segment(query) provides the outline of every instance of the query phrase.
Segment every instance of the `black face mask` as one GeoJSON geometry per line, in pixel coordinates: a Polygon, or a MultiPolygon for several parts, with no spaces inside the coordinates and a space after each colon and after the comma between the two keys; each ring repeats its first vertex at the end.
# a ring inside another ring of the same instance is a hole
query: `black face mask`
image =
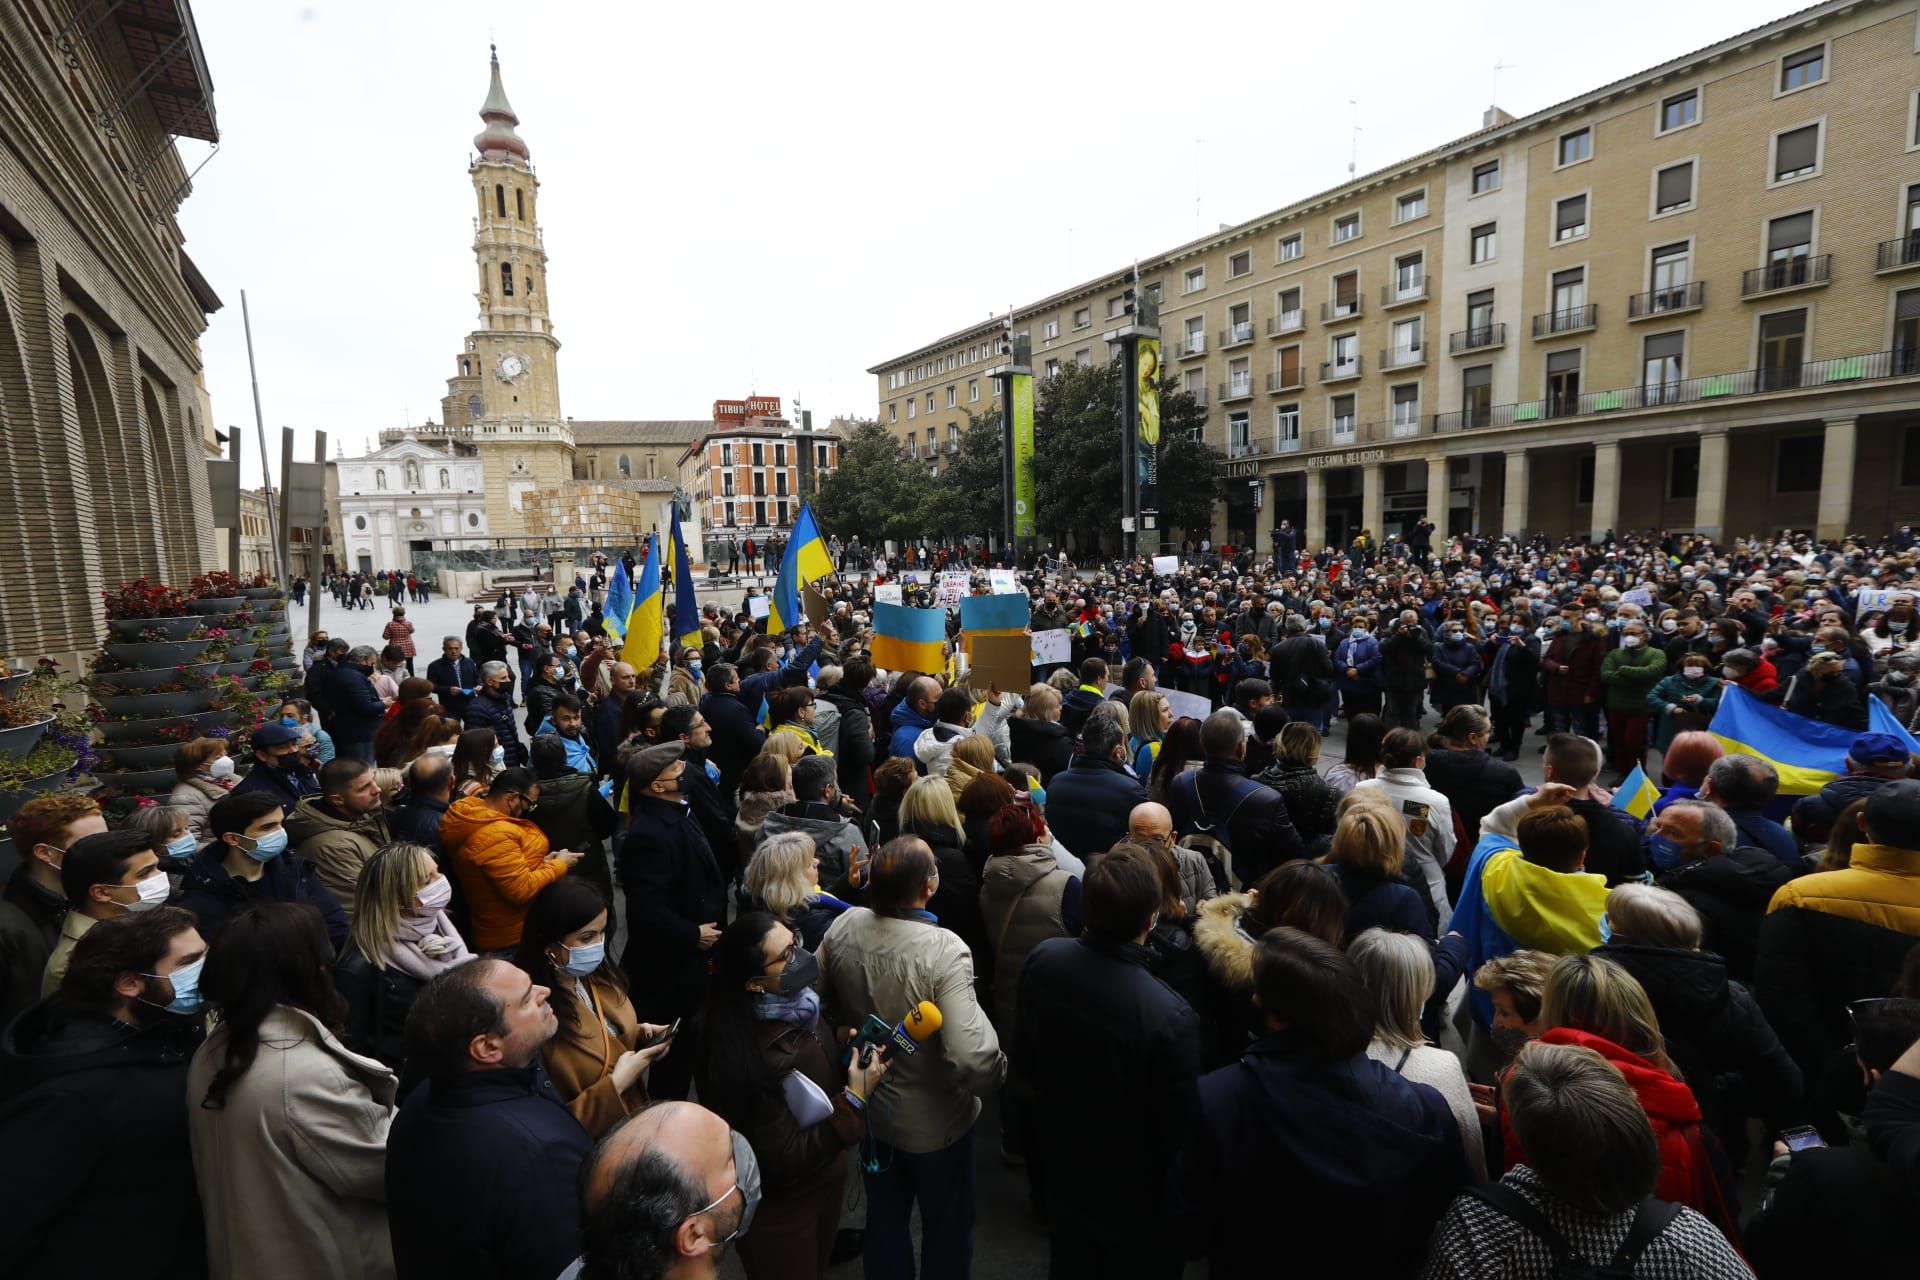
{"type": "Polygon", "coordinates": [[[812,953],[804,949],[797,948],[780,975],[779,992],[786,995],[794,995],[807,988],[814,987],[819,983],[820,971],[817,959],[812,953]]]}

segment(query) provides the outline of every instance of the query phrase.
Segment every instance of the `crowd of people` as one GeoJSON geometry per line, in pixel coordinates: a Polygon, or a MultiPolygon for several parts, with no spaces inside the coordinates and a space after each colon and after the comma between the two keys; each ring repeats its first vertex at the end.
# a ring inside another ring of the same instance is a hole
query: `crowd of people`
{"type": "MultiPolygon", "coordinates": [[[[328,592],[336,605],[348,609],[372,610],[377,597],[385,597],[395,608],[407,603],[428,603],[431,599],[431,587],[428,581],[412,572],[381,570],[371,573],[361,570],[352,572],[330,571],[322,573],[319,584],[321,590],[328,592]]],[[[304,603],[305,585],[304,579],[296,583],[295,603],[304,603]]]]}
{"type": "Polygon", "coordinates": [[[979,1143],[1024,1174],[1054,1276],[1177,1277],[1197,1257],[1222,1274],[1548,1278],[1582,1265],[1640,1277],[1800,1276],[1812,1265],[1883,1270],[1920,1246],[1920,790],[1909,738],[1868,725],[1869,698],[1914,722],[1919,558],[1907,529],[1881,543],[1628,536],[1596,546],[1431,537],[1301,556],[1284,527],[1269,560],[1209,544],[1168,575],[1144,561],[1025,571],[1032,631],[1068,631],[1067,654],[1022,691],[970,682],[958,634],[943,670],[880,671],[868,616],[887,574],[823,582],[828,616],[770,637],[751,609],[702,608],[699,641],[636,671],[601,617],[610,573],[480,608],[420,674],[401,602],[378,650],[315,634],[300,694],[251,734],[246,771],[223,738],[182,743],[166,801],[110,816],[80,793],[31,799],[7,824],[22,863],[0,897],[0,1147],[33,1156],[0,1165],[0,1274],[188,1277],[711,1276],[731,1250],[751,1277],[817,1277],[854,1255],[873,1280],[971,1274],[979,1143]],[[1852,733],[1846,773],[1815,793],[1705,731],[1730,686],[1852,733]],[[1645,819],[1617,806],[1608,787],[1640,765],[1663,792],[1645,819]],[[1514,763],[1537,745],[1543,782],[1527,787],[1514,763]],[[843,1225],[852,1183],[865,1192],[864,1228],[843,1225]],[[1320,758],[1334,719],[1345,722],[1343,760],[1320,758]]]}

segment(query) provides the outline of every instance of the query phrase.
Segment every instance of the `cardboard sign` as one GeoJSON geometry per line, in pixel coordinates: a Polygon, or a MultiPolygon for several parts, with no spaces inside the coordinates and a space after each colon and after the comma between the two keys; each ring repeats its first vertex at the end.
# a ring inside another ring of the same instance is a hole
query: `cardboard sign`
{"type": "Polygon", "coordinates": [[[1207,697],[1162,687],[1158,691],[1167,698],[1173,718],[1190,717],[1204,722],[1214,709],[1207,697]]]}
{"type": "Polygon", "coordinates": [[[1644,608],[1651,607],[1653,603],[1652,593],[1646,588],[1642,587],[1635,587],[1621,594],[1620,599],[1622,603],[1633,603],[1644,608]]]}
{"type": "Polygon", "coordinates": [[[811,586],[806,586],[802,592],[802,604],[805,615],[810,624],[817,627],[830,616],[831,609],[830,601],[811,586]]]}
{"type": "Polygon", "coordinates": [[[1914,593],[1897,589],[1877,588],[1860,588],[1856,598],[1856,620],[1871,612],[1887,610],[1895,595],[1914,593]]]}
{"type": "Polygon", "coordinates": [[[1026,595],[1025,590],[1018,585],[1015,571],[1011,569],[989,569],[990,590],[993,594],[1026,595]]]}
{"type": "Polygon", "coordinates": [[[973,637],[967,679],[968,687],[979,690],[995,687],[1003,691],[1023,692],[1031,682],[1031,655],[1028,636],[985,635],[973,637]]]}
{"type": "Polygon", "coordinates": [[[1064,664],[1071,660],[1071,636],[1064,628],[1034,632],[1030,637],[1031,664],[1036,666],[1047,664],[1064,664]]]}
{"type": "Polygon", "coordinates": [[[1152,563],[1154,574],[1162,576],[1169,576],[1178,573],[1179,564],[1178,555],[1162,555],[1153,557],[1152,563]]]}
{"type": "Polygon", "coordinates": [[[903,589],[899,582],[878,583],[872,588],[875,602],[888,603],[898,605],[903,603],[903,589]]]}
{"type": "Polygon", "coordinates": [[[750,616],[755,620],[768,618],[770,610],[770,598],[762,596],[748,597],[746,602],[750,616]]]}
{"type": "Polygon", "coordinates": [[[988,595],[963,597],[960,603],[962,627],[970,633],[1021,632],[1027,626],[1029,615],[1025,596],[988,595]]]}
{"type": "Polygon", "coordinates": [[[947,570],[940,573],[937,603],[942,607],[958,607],[961,601],[966,598],[969,588],[969,574],[963,570],[947,570]]]}

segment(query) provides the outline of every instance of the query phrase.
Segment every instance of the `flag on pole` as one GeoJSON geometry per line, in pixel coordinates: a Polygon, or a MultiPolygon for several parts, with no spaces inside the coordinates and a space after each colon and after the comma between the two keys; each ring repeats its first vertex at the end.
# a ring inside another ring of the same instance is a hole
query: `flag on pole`
{"type": "Polygon", "coordinates": [[[661,646],[664,636],[664,595],[660,574],[660,556],[651,553],[657,534],[649,534],[641,575],[632,609],[628,617],[621,660],[643,674],[659,663],[661,646]]]}
{"type": "Polygon", "coordinates": [[[800,597],[802,588],[833,573],[834,567],[824,539],[808,504],[804,504],[795,522],[783,556],[771,600],[767,626],[768,634],[780,634],[805,619],[800,597]]]}
{"type": "Polygon", "coordinates": [[[1611,807],[1621,810],[1634,818],[1645,820],[1651,813],[1661,793],[1649,779],[1641,766],[1637,765],[1613,792],[1611,807]]]}
{"type": "Polygon", "coordinates": [[[696,649],[701,648],[702,630],[690,560],[686,547],[676,504],[671,504],[670,531],[675,597],[674,604],[676,641],[679,645],[696,649]]]}
{"type": "Polygon", "coordinates": [[[608,633],[617,640],[624,635],[634,598],[632,583],[624,560],[616,560],[611,567],[611,579],[603,609],[603,622],[608,633]]]}

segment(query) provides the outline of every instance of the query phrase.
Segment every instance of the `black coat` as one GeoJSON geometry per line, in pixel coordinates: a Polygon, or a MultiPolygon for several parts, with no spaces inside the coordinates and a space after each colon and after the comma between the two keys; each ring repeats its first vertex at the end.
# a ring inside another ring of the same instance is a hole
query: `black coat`
{"type": "Polygon", "coordinates": [[[1335,700],[1334,669],[1326,644],[1310,635],[1301,634],[1284,639],[1273,654],[1270,665],[1274,691],[1285,706],[1291,709],[1314,709],[1326,706],[1335,700]]]}
{"type": "Polygon", "coordinates": [[[981,880],[966,855],[963,837],[949,828],[937,826],[924,827],[910,822],[901,825],[900,834],[916,836],[928,844],[939,872],[940,885],[926,907],[942,926],[957,934],[973,951],[977,978],[983,989],[990,986],[993,976],[994,948],[988,944],[980,901],[981,880]]]}
{"type": "MultiPolygon", "coordinates": [[[[1878,1133],[1871,1143],[1857,1139],[1846,1146],[1816,1148],[1792,1154],[1785,1177],[1773,1186],[1762,1208],[1742,1227],[1743,1251],[1760,1280],[1799,1280],[1820,1274],[1865,1276],[1885,1272],[1890,1260],[1920,1255],[1920,1185],[1885,1162],[1878,1133]]],[[[1920,1084],[1911,1077],[1889,1074],[1869,1093],[1868,1114],[1899,1104],[1902,1093],[1920,1084]]]]}
{"type": "Polygon", "coordinates": [[[624,717],[625,701],[608,694],[586,710],[584,730],[599,767],[599,777],[616,777],[618,749],[622,740],[621,729],[624,717]]]}
{"type": "Polygon", "coordinates": [[[1689,863],[1657,877],[1658,886],[1678,893],[1697,909],[1703,920],[1703,947],[1725,958],[1729,974],[1745,982],[1753,979],[1761,925],[1775,890],[1800,873],[1761,849],[1738,847],[1717,856],[1689,863]]]}
{"type": "Polygon", "coordinates": [[[726,879],[730,881],[738,878],[737,856],[738,834],[734,823],[736,808],[730,797],[708,773],[706,768],[708,753],[688,746],[683,757],[687,766],[681,778],[682,792],[694,817],[721,867],[726,879]]]}
{"type": "Polygon", "coordinates": [[[1844,674],[1836,675],[1823,684],[1803,672],[1795,677],[1784,705],[1789,712],[1855,731],[1865,731],[1868,726],[1868,716],[1857,685],[1844,674]]]}
{"type": "Polygon", "coordinates": [[[558,1276],[581,1252],[578,1173],[593,1143],[562,1102],[537,1059],[526,1068],[479,1071],[422,1082],[405,1100],[392,1124],[387,1143],[386,1175],[389,1227],[399,1280],[435,1280],[452,1275],[468,1280],[516,1280],[558,1276]]]}
{"type": "Polygon", "coordinates": [[[1084,938],[1044,940],[1030,952],[1019,978],[1018,1018],[1010,1060],[1036,1096],[1046,1206],[1051,1222],[1078,1237],[1099,1239],[1110,1256],[1165,1259],[1176,1262],[1181,1252],[1159,1210],[1163,1185],[1189,1123],[1199,1068],[1199,1020],[1183,999],[1151,972],[1153,953],[1141,945],[1100,943],[1084,938]]]}
{"type": "Polygon", "coordinates": [[[1513,798],[1525,786],[1515,766],[1496,759],[1484,751],[1461,749],[1439,749],[1428,752],[1424,772],[1429,786],[1447,796],[1454,813],[1472,838],[1477,838],[1480,822],[1488,812],[1513,798]]]}
{"type": "Polygon", "coordinates": [[[386,715],[386,705],[372,687],[370,676],[364,668],[349,662],[339,664],[331,679],[332,721],[327,729],[339,744],[370,743],[386,715]]]}
{"type": "Polygon", "coordinates": [[[504,751],[504,766],[524,765],[527,759],[514,718],[512,705],[505,696],[492,693],[484,688],[471,699],[463,718],[463,727],[468,730],[483,728],[491,728],[504,751]]]}
{"type": "Polygon", "coordinates": [[[1321,775],[1310,765],[1291,765],[1277,762],[1259,774],[1258,781],[1280,793],[1285,798],[1288,815],[1303,842],[1310,846],[1316,841],[1332,835],[1335,827],[1335,811],[1339,797],[1321,775]]]}
{"type": "Polygon", "coordinates": [[[871,770],[876,754],[871,715],[858,691],[844,692],[836,686],[820,696],[839,710],[840,716],[836,753],[837,780],[841,792],[852,800],[863,811],[869,806],[872,793],[871,770]]]}
{"type": "Polygon", "coordinates": [[[1086,687],[1077,687],[1064,695],[1059,722],[1070,735],[1078,736],[1092,710],[1105,700],[1103,694],[1090,692],[1086,687]]]}
{"type": "Polygon", "coordinates": [[[0,1149],[11,1154],[0,1166],[0,1269],[17,1280],[93,1275],[143,1280],[185,1280],[206,1275],[204,1228],[189,1139],[186,1087],[189,1060],[198,1040],[197,1021],[158,1014],[158,1021],[136,1028],[99,1015],[68,1013],[55,997],[37,1003],[17,1018],[0,1039],[0,1149]]]}
{"type": "Polygon", "coordinates": [[[425,982],[390,965],[383,969],[377,968],[349,941],[332,970],[336,988],[348,1004],[344,1040],[355,1052],[378,1058],[398,1074],[405,1059],[405,1024],[407,1015],[425,982]]]}
{"type": "Polygon", "coordinates": [[[435,659],[427,665],[425,676],[434,683],[436,698],[454,719],[461,719],[471,696],[459,691],[467,688],[476,689],[480,686],[478,667],[474,660],[463,655],[457,662],[450,662],[444,657],[435,659]]]}
{"type": "Polygon", "coordinates": [[[1498,637],[1488,646],[1484,660],[1490,699],[1494,699],[1510,707],[1525,707],[1530,712],[1538,701],[1541,652],[1538,638],[1529,633],[1523,636],[1521,645],[1510,644],[1506,636],[1498,637]],[[1493,670],[1497,649],[1503,647],[1508,651],[1502,665],[1504,695],[1496,698],[1493,692],[1493,670]]]}
{"type": "Polygon", "coordinates": [[[1383,627],[1380,639],[1382,658],[1378,674],[1382,687],[1388,691],[1406,693],[1424,690],[1427,682],[1425,672],[1432,641],[1425,629],[1416,622],[1404,633],[1396,622],[1390,626],[1383,627]]]}
{"type": "Polygon", "coordinates": [[[321,726],[331,733],[335,731],[333,720],[334,678],[341,664],[323,656],[316,659],[308,669],[304,681],[305,700],[313,707],[321,726]]]}
{"type": "MultiPolygon", "coordinates": [[[[1243,885],[1251,888],[1269,870],[1282,863],[1307,856],[1304,843],[1291,821],[1286,803],[1281,794],[1248,778],[1240,765],[1211,761],[1196,771],[1189,771],[1168,787],[1168,805],[1176,834],[1182,838],[1206,827],[1231,850],[1234,873],[1243,885]],[[1235,799],[1243,781],[1252,785],[1243,799],[1235,799]]],[[[1118,817],[1124,830],[1127,814],[1123,811],[1118,817]]]]}
{"type": "Polygon", "coordinates": [[[629,940],[622,962],[629,977],[631,999],[642,1021],[668,1022],[697,1008],[705,989],[708,952],[699,948],[699,926],[726,924],[725,883],[708,841],[687,806],[645,795],[632,800],[632,822],[621,844],[618,871],[627,901],[629,940]]]}
{"type": "Polygon", "coordinates": [[[712,729],[713,744],[708,754],[721,772],[719,787],[724,795],[732,796],[737,788],[740,775],[764,743],[766,735],[754,719],[754,713],[738,695],[718,691],[702,698],[700,710],[712,729]]]}
{"type": "Polygon", "coordinates": [[[320,792],[314,771],[303,766],[286,769],[273,767],[256,760],[246,775],[235,787],[231,794],[235,795],[255,791],[262,791],[272,795],[281,802],[284,816],[290,816],[302,798],[320,792]]]}
{"type": "Polygon", "coordinates": [[[319,879],[315,868],[290,849],[265,863],[262,876],[254,882],[230,875],[222,864],[226,843],[217,841],[202,848],[186,866],[179,904],[196,914],[198,930],[211,947],[233,917],[263,902],[301,903],[314,905],[321,911],[331,941],[337,949],[346,939],[348,922],[337,900],[319,879]]]}
{"type": "Polygon", "coordinates": [[[536,729],[547,720],[558,697],[567,691],[560,685],[537,676],[527,683],[523,696],[526,716],[525,723],[529,737],[533,736],[536,729]]]}
{"type": "Polygon", "coordinates": [[[1067,850],[1085,861],[1108,850],[1127,835],[1129,815],[1134,807],[1148,800],[1143,784],[1117,762],[1076,755],[1069,766],[1045,784],[1047,792],[1045,814],[1048,828],[1067,850]]]}
{"type": "Polygon", "coordinates": [[[1575,797],[1566,806],[1586,821],[1589,840],[1584,871],[1604,875],[1610,887],[1641,877],[1648,868],[1640,831],[1621,812],[1591,798],[1575,797]]]}
{"type": "Polygon", "coordinates": [[[1016,716],[1007,721],[1011,757],[1013,761],[1030,765],[1039,771],[1043,788],[1050,785],[1053,778],[1068,767],[1074,751],[1074,739],[1064,725],[1056,721],[1016,716]]]}
{"type": "Polygon", "coordinates": [[[387,812],[388,830],[394,841],[419,844],[439,854],[439,827],[450,806],[450,800],[434,797],[412,796],[404,803],[387,812]]]}

